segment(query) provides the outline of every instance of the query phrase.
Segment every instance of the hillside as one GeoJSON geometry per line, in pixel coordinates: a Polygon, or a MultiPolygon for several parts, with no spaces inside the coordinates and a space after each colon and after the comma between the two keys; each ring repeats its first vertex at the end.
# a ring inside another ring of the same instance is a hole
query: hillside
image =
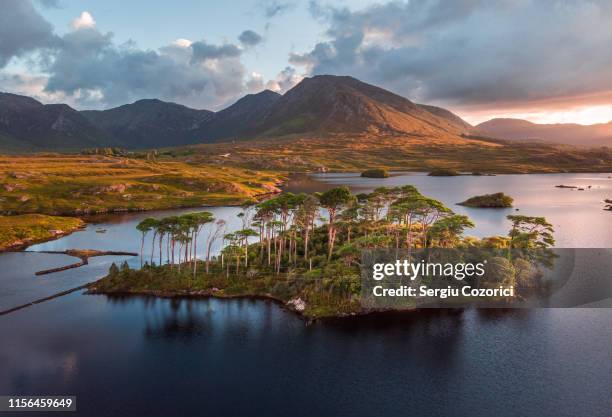
{"type": "Polygon", "coordinates": [[[30,156],[0,156],[0,216],[7,215],[39,213],[53,215],[78,215],[186,207],[200,207],[206,205],[229,205],[260,198],[264,195],[277,192],[276,186],[282,177],[273,173],[214,165],[201,164],[195,165],[187,162],[169,158],[161,158],[151,161],[141,158],[132,158],[84,155],[39,154],[30,156]]]}
{"type": "Polygon", "coordinates": [[[466,122],[459,123],[448,116],[448,110],[444,116],[428,111],[426,107],[418,105],[405,98],[378,87],[364,83],[352,77],[342,76],[321,75],[305,79],[278,99],[269,110],[265,118],[257,125],[253,126],[252,132],[259,136],[269,137],[308,132],[319,134],[331,133],[385,135],[406,134],[424,136],[434,134],[447,134],[456,135],[467,132],[466,122]]]}
{"type": "Polygon", "coordinates": [[[301,135],[296,134],[280,138],[263,138],[232,143],[206,144],[169,149],[160,153],[197,164],[209,164],[279,172],[330,171],[343,171],[358,172],[374,168],[382,168],[391,171],[422,171],[429,172],[440,169],[446,169],[469,173],[499,173],[612,172],[612,148],[577,148],[554,144],[511,142],[464,136],[439,135],[427,137],[405,135],[389,136],[330,134],[326,136],[301,135]]]}
{"type": "Polygon", "coordinates": [[[272,107],[279,99],[281,95],[269,90],[265,90],[259,93],[247,95],[228,107],[214,114],[206,124],[199,130],[199,134],[203,142],[210,142],[237,139],[252,136],[254,127],[270,112],[272,107]]]}
{"type": "Polygon", "coordinates": [[[577,146],[612,146],[612,121],[606,124],[583,125],[577,124],[537,124],[522,119],[500,118],[496,118],[480,124],[475,127],[476,130],[490,136],[502,139],[515,140],[537,140],[561,144],[565,144],[577,146]]]}
{"type": "Polygon", "coordinates": [[[7,93],[0,93],[0,144],[9,149],[35,150],[40,149],[78,149],[97,146],[116,146],[121,145],[118,141],[93,124],[79,112],[64,104],[53,104],[45,105],[31,98],[7,93]]]}
{"type": "Polygon", "coordinates": [[[207,110],[195,110],[182,105],[162,101],[155,99],[145,99],[129,104],[103,111],[82,111],[81,113],[95,125],[128,148],[150,148],[200,143],[199,129],[213,117],[214,113],[207,110]]]}
{"type": "Polygon", "coordinates": [[[88,110],[79,112],[64,104],[44,105],[28,97],[4,93],[0,99],[0,146],[3,150],[18,148],[25,150],[66,149],[111,146],[119,146],[131,149],[155,148],[259,138],[278,137],[298,133],[309,133],[317,135],[338,134],[383,136],[388,135],[408,135],[422,137],[453,137],[470,131],[471,126],[448,110],[432,106],[416,104],[405,98],[378,87],[364,83],[352,77],[323,75],[305,79],[282,96],[269,90],[245,96],[230,106],[218,112],[192,109],[178,104],[149,99],[106,110],[88,110]]]}

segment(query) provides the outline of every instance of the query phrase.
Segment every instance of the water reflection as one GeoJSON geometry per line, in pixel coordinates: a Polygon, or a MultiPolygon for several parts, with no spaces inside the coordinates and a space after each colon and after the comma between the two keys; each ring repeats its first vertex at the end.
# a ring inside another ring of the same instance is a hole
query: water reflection
{"type": "Polygon", "coordinates": [[[273,303],[260,300],[172,299],[90,296],[76,293],[14,313],[9,320],[0,318],[0,332],[12,335],[0,344],[0,392],[12,394],[28,392],[73,393],[80,397],[77,416],[186,415],[267,415],[276,410],[291,410],[292,416],[333,415],[345,416],[397,415],[446,415],[463,416],[486,415],[605,416],[610,384],[609,340],[612,333],[611,310],[599,309],[511,311],[495,310],[430,310],[320,322],[310,325],[273,303]]]}

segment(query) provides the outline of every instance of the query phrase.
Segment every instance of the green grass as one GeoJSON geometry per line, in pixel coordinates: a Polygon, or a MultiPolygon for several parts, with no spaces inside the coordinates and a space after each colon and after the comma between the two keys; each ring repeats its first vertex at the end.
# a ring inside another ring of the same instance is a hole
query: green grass
{"type": "Polygon", "coordinates": [[[33,214],[31,215],[7,216],[0,216],[0,250],[5,250],[14,246],[20,246],[50,239],[62,234],[68,233],[83,227],[84,223],[81,219],[76,218],[51,216],[33,214]]]}
{"type": "Polygon", "coordinates": [[[54,215],[81,215],[120,211],[135,211],[209,205],[225,205],[238,204],[278,190],[276,186],[282,177],[272,173],[227,166],[204,164],[195,164],[185,160],[163,159],[155,161],[124,157],[59,155],[39,155],[35,156],[0,156],[0,214],[40,213],[54,215]]]}

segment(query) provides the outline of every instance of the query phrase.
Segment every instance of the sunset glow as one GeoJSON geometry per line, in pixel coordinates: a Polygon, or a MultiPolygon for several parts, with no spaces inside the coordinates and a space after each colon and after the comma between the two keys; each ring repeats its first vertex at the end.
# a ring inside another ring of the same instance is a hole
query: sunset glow
{"type": "Polygon", "coordinates": [[[550,110],[544,109],[508,109],[456,112],[473,126],[494,118],[508,118],[523,119],[535,123],[547,124],[562,123],[574,123],[588,125],[612,122],[612,104],[607,105],[598,105],[577,107],[565,109],[554,109],[550,110]]]}

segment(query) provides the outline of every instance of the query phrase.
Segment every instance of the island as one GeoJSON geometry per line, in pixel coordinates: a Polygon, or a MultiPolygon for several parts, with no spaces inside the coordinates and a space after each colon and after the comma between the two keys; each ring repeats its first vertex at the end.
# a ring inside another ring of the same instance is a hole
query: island
{"type": "Polygon", "coordinates": [[[386,169],[370,169],[362,172],[360,176],[362,177],[369,178],[387,178],[390,176],[386,169]]]}
{"type": "Polygon", "coordinates": [[[457,176],[461,175],[458,171],[451,169],[446,169],[440,168],[442,169],[436,169],[432,171],[427,175],[432,176],[437,176],[444,177],[453,176],[457,176]]]}
{"type": "Polygon", "coordinates": [[[512,207],[513,203],[513,198],[501,192],[498,193],[481,195],[472,197],[458,204],[463,206],[479,208],[508,208],[512,207]]]}
{"type": "MultiPolygon", "coordinates": [[[[145,295],[161,297],[212,297],[227,298],[242,297],[271,299],[311,320],[322,318],[367,314],[378,310],[365,307],[360,303],[361,281],[360,263],[362,250],[374,249],[473,248],[544,248],[554,245],[553,228],[543,217],[508,216],[512,226],[507,236],[497,236],[480,239],[464,236],[464,231],[475,226],[467,216],[456,214],[441,202],[423,195],[412,185],[380,188],[368,194],[353,195],[346,187],[337,187],[315,195],[285,193],[254,205],[244,207],[240,215],[244,228],[225,234],[225,221],[214,217],[210,212],[191,213],[159,219],[149,218],[142,220],[137,227],[142,239],[139,268],[130,268],[127,263],[111,266],[108,275],[89,286],[88,293],[114,295],[145,295]],[[221,252],[215,256],[210,249],[221,240],[225,243],[221,252]],[[151,246],[145,249],[145,238],[152,235],[151,246]],[[205,256],[196,256],[197,247],[205,249],[205,256]],[[207,224],[207,234],[200,239],[200,231],[207,224]]],[[[504,256],[496,257],[490,265],[497,265],[501,283],[518,286],[534,278],[521,275],[528,269],[515,267],[514,263],[526,261],[513,253],[512,257],[504,256]]],[[[525,287],[533,288],[533,281],[525,287]]]]}

